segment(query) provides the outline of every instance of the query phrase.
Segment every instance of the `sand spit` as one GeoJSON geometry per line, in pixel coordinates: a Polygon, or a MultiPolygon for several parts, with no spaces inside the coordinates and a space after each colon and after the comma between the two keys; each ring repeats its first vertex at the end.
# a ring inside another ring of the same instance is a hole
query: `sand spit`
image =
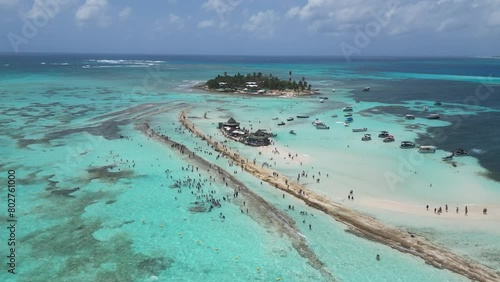
{"type": "Polygon", "coordinates": [[[189,121],[186,116],[186,109],[180,115],[180,122],[191,132],[210,144],[217,151],[222,153],[245,170],[263,181],[302,200],[308,205],[329,215],[338,221],[348,226],[351,233],[386,245],[403,252],[409,253],[421,258],[427,263],[439,269],[447,269],[475,281],[500,281],[500,273],[472,260],[464,258],[430,242],[425,238],[386,225],[367,215],[357,212],[310,191],[304,186],[294,182],[282,176],[273,176],[273,171],[262,167],[258,164],[244,159],[221,143],[217,142],[206,136],[189,121]]]}
{"type": "Polygon", "coordinates": [[[285,213],[272,205],[251,190],[230,173],[218,166],[207,161],[190,150],[183,145],[172,140],[167,136],[154,131],[149,125],[144,123],[136,125],[136,128],[148,136],[177,150],[191,161],[196,163],[201,168],[210,171],[217,171],[211,175],[216,176],[222,184],[224,181],[244,197],[246,203],[245,207],[239,202],[241,210],[249,207],[251,211],[246,213],[253,218],[259,223],[265,224],[274,228],[289,238],[293,246],[301,256],[308,260],[309,264],[320,272],[326,281],[339,281],[326,268],[324,264],[309,247],[305,238],[300,232],[296,225],[294,220],[285,213]]]}

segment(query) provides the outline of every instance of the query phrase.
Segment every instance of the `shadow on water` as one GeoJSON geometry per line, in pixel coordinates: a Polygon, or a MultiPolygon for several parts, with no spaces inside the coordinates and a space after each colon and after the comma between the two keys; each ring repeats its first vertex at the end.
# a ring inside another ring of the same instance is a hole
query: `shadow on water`
{"type": "Polygon", "coordinates": [[[114,165],[105,165],[107,166],[89,168],[87,169],[88,175],[84,182],[89,182],[96,179],[107,182],[114,183],[121,179],[131,179],[134,175],[134,171],[130,170],[110,171],[117,167],[114,165]]]}
{"type": "MultiPolygon", "coordinates": [[[[19,278],[27,280],[35,278],[39,281],[83,281],[82,279],[89,281],[133,281],[159,275],[171,266],[173,259],[160,255],[148,256],[135,251],[129,235],[116,229],[115,235],[105,241],[98,241],[93,234],[102,228],[103,223],[100,219],[84,217],[85,207],[100,202],[114,202],[117,195],[113,193],[100,191],[89,193],[72,189],[66,190],[73,190],[73,197],[51,197],[47,204],[39,205],[33,208],[32,212],[42,219],[51,220],[57,224],[33,231],[20,238],[26,248],[30,248],[30,256],[25,259],[27,264],[33,263],[34,267],[25,269],[19,278]],[[82,277],[83,272],[86,276],[82,277]]],[[[136,220],[130,219],[121,223],[118,228],[126,224],[132,224],[136,220]]]]}

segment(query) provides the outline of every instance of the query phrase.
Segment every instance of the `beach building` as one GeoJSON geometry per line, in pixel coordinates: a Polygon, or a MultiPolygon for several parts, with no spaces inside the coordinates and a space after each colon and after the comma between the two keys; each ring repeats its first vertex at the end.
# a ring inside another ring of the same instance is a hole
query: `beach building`
{"type": "Polygon", "coordinates": [[[219,123],[218,128],[220,129],[224,129],[229,131],[230,130],[232,131],[239,128],[240,123],[236,121],[233,117],[232,117],[228,119],[228,121],[221,123],[219,123]]]}
{"type": "Polygon", "coordinates": [[[250,133],[250,131],[244,128],[240,128],[240,123],[231,117],[230,119],[225,122],[220,122],[218,127],[226,137],[230,138],[236,141],[241,142],[247,145],[254,146],[268,146],[271,142],[268,138],[276,136],[270,132],[260,129],[253,133],[250,133]]]}
{"type": "Polygon", "coordinates": [[[266,146],[270,144],[269,136],[270,138],[271,134],[264,130],[259,129],[256,132],[249,134],[246,140],[245,144],[253,146],[266,146]]]}

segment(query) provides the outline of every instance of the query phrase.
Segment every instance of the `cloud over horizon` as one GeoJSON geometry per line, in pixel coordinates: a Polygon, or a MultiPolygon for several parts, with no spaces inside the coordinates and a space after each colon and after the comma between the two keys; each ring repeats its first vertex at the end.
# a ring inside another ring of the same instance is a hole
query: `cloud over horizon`
{"type": "MultiPolygon", "coordinates": [[[[413,54],[494,55],[500,48],[500,0],[370,0],[290,0],[285,2],[227,0],[182,1],[172,0],[143,4],[133,0],[114,1],[104,0],[0,0],[0,17],[3,24],[0,29],[5,36],[10,32],[21,32],[26,20],[34,22],[43,20],[50,11],[46,6],[52,3],[64,2],[64,10],[48,20],[59,24],[45,24],[42,30],[50,30],[54,36],[49,40],[40,35],[35,39],[40,45],[26,44],[24,51],[66,50],[64,41],[68,34],[75,34],[75,48],[66,51],[83,51],[98,48],[95,44],[90,47],[86,42],[98,41],[102,52],[111,52],[116,49],[144,50],[144,52],[183,52],[187,50],[198,53],[233,53],[237,51],[230,46],[237,44],[243,47],[244,52],[279,54],[323,54],[339,55],[341,43],[352,43],[355,37],[361,33],[370,33],[370,46],[363,49],[363,54],[413,54]],[[190,44],[194,40],[201,40],[204,44],[190,44]],[[482,42],[474,48],[470,42],[482,42]],[[283,42],[287,42],[287,47],[283,49],[283,42]]],[[[0,51],[10,51],[8,42],[0,42],[0,51]]]]}

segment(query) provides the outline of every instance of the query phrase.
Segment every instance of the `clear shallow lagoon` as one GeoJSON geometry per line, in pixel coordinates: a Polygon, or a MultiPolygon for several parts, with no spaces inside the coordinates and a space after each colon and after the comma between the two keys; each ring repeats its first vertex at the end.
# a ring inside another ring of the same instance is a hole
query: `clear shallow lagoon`
{"type": "MultiPolygon", "coordinates": [[[[428,220],[417,215],[402,215],[372,205],[387,200],[418,206],[428,202],[432,207],[447,203],[452,207],[467,204],[499,206],[500,191],[498,183],[481,175],[488,169],[493,178],[498,174],[498,129],[492,125],[500,110],[497,85],[491,97],[476,105],[463,105],[458,97],[468,97],[476,87],[473,77],[486,77],[498,68],[498,60],[476,59],[436,60],[364,60],[350,64],[331,58],[244,58],[107,56],[45,56],[0,57],[1,125],[2,169],[16,169],[19,230],[17,279],[47,281],[99,280],[108,281],[256,281],[317,281],[326,279],[294,247],[290,238],[257,217],[240,213],[242,197],[209,212],[193,213],[189,209],[197,199],[186,186],[180,192],[170,187],[176,180],[191,177],[206,179],[212,174],[202,171],[196,173],[181,169],[194,164],[171,148],[146,137],[132,126],[139,120],[147,121],[175,140],[195,150],[205,144],[178,130],[178,114],[187,107],[191,108],[192,121],[208,134],[217,134],[215,124],[232,116],[248,127],[273,129],[277,133],[276,146],[298,153],[304,165],[290,164],[290,160],[274,155],[275,168],[294,179],[298,171],[323,172],[321,183],[303,179],[310,189],[393,224],[421,232],[446,246],[496,268],[499,251],[492,244],[499,234],[497,228],[471,229],[473,219],[462,228],[448,221],[444,228],[440,219],[428,220]],[[199,93],[190,86],[224,72],[264,72],[286,77],[290,68],[298,78],[303,76],[331,99],[321,104],[315,96],[287,99],[275,97],[259,98],[199,93]],[[387,183],[386,172],[398,173],[399,159],[410,155],[398,148],[399,141],[424,139],[431,128],[448,128],[446,141],[436,145],[443,150],[461,145],[475,153],[459,160],[459,172],[439,160],[445,151],[425,156],[412,170],[418,171],[392,186],[387,183]],[[367,127],[373,135],[385,129],[396,135],[396,143],[384,144],[376,137],[369,143],[360,142],[363,133],[352,133],[351,128],[367,127]],[[428,86],[422,96],[416,91],[430,79],[445,89],[449,82],[447,74],[463,86],[463,92],[448,96],[428,86]],[[446,117],[438,121],[426,120],[423,105],[433,106],[433,100],[440,100],[445,105],[438,111],[446,117]],[[355,106],[354,124],[344,128],[342,106],[355,106]],[[273,118],[285,119],[300,114],[311,115],[309,120],[294,120],[281,129],[273,118]],[[318,131],[310,125],[317,117],[332,127],[327,131],[318,131]],[[350,189],[355,189],[356,202],[349,202],[345,199],[350,189]],[[404,121],[405,112],[416,113],[417,120],[404,121]],[[454,116],[462,116],[462,123],[457,130],[454,116]],[[373,88],[369,94],[359,92],[365,85],[373,88]],[[298,133],[295,137],[287,133],[292,129],[298,133]],[[480,247],[470,247],[470,242],[480,247]]],[[[346,233],[343,225],[287,196],[243,173],[237,177],[257,194],[292,218],[314,252],[334,278],[341,281],[455,281],[463,279],[447,271],[438,270],[413,257],[346,233]],[[381,254],[382,261],[375,261],[375,254],[381,254]],[[305,218],[298,211],[308,211],[305,218]],[[288,210],[288,205],[294,205],[294,211],[288,210]]],[[[250,159],[270,162],[268,153],[259,154],[257,149],[229,143],[250,159]]],[[[234,187],[227,187],[220,181],[204,188],[215,192],[216,197],[232,197],[234,187]]],[[[226,160],[202,153],[204,157],[231,172],[226,160]]],[[[15,281],[3,271],[0,277],[3,281],[15,281]]]]}

